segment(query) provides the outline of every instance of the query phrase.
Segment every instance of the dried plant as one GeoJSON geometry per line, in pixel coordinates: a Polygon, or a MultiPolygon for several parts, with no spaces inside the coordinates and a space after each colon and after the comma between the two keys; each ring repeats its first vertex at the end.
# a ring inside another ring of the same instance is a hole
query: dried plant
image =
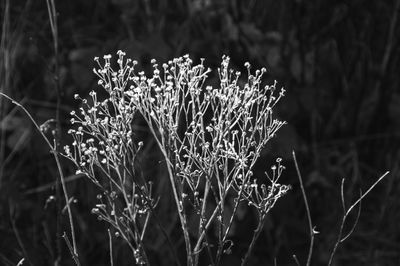
{"type": "MultiPolygon", "coordinates": [[[[272,85],[262,86],[262,80],[265,69],[257,70],[252,74],[249,63],[245,63],[248,78],[243,82],[239,73],[229,68],[229,57],[224,56],[218,72],[220,82],[218,86],[206,85],[209,69],[205,68],[203,60],[196,66],[187,55],[164,63],[161,71],[156,61],[152,59],[153,75],[148,77],[142,72],[135,71],[136,61],[124,60],[125,53],[118,51],[117,70],[113,70],[110,55],[105,55],[103,64],[96,58],[99,68],[93,70],[107,94],[106,100],[99,100],[97,92],[91,91],[88,99],[75,95],[83,104],[78,111],[71,111],[73,128],[68,131],[73,139],[72,145],[65,146],[63,156],[75,163],[76,173],[85,175],[103,192],[97,196],[99,203],[91,211],[100,219],[110,224],[116,236],[124,240],[131,250],[137,265],[150,265],[146,250],[145,235],[153,218],[160,227],[162,232],[172,246],[167,234],[162,228],[155,212],[159,197],[153,193],[153,183],[142,174],[138,160],[141,151],[145,144],[134,135],[135,117],[140,116],[145,120],[165,160],[185,244],[187,257],[187,265],[199,265],[199,253],[206,252],[210,265],[220,265],[223,254],[230,254],[234,243],[228,237],[241,202],[255,209],[258,217],[258,223],[247,250],[242,259],[242,265],[246,265],[269,212],[280,197],[289,190],[290,186],[278,184],[284,168],[279,157],[263,179],[253,176],[253,169],[264,147],[285,123],[273,118],[273,108],[285,94],[283,88],[276,94],[276,82],[272,85]],[[207,237],[212,234],[211,225],[216,229],[216,244],[207,237]],[[193,229],[193,219],[197,220],[197,226],[193,229]],[[233,202],[233,208],[229,208],[229,202],[233,202]]],[[[332,265],[334,256],[340,244],[346,240],[354,230],[360,214],[362,199],[390,172],[386,172],[347,209],[345,204],[343,179],[341,189],[343,215],[337,239],[327,265],[332,265]],[[349,232],[344,235],[344,226],[350,213],[359,204],[359,208],[356,220],[349,232]]],[[[42,135],[54,156],[59,172],[69,216],[73,243],[69,242],[68,236],[64,233],[65,240],[77,265],[80,265],[76,244],[71,209],[55,139],[53,145],[45,134],[54,120],[50,120],[39,126],[24,107],[4,93],[0,93],[24,111],[42,135]]],[[[310,233],[310,246],[306,266],[311,264],[314,239],[317,232],[312,222],[307,199],[296,157],[293,151],[293,158],[306,208],[310,233]]],[[[111,232],[108,230],[110,241],[110,261],[113,266],[111,232]]],[[[181,264],[174,252],[176,263],[181,264]]],[[[295,263],[300,264],[294,254],[295,263]]]]}
{"type": "Polygon", "coordinates": [[[78,113],[71,111],[72,118],[71,123],[79,126],[75,129],[68,130],[74,140],[71,147],[65,146],[65,156],[74,162],[78,169],[76,173],[85,175],[105,193],[97,195],[100,202],[92,211],[101,219],[106,221],[117,230],[116,235],[122,237],[129,245],[138,264],[149,263],[142,243],[152,209],[155,205],[155,201],[152,196],[152,185],[144,179],[135,167],[137,156],[142,146],[142,142],[136,143],[133,139],[133,120],[136,108],[126,94],[125,89],[129,73],[123,72],[127,69],[121,68],[120,72],[113,72],[110,67],[109,58],[106,56],[106,67],[95,72],[101,77],[99,84],[103,84],[110,97],[99,102],[96,91],[90,92],[90,100],[80,98],[79,95],[75,95],[75,99],[81,99],[83,104],[78,113]]]}
{"type": "Polygon", "coordinates": [[[273,118],[273,109],[284,94],[283,88],[276,96],[276,81],[273,85],[261,86],[265,68],[251,72],[249,63],[244,64],[248,71],[246,81],[241,85],[240,73],[229,68],[229,57],[224,56],[218,72],[220,82],[219,86],[206,85],[208,74],[212,71],[204,66],[204,59],[196,66],[187,55],[164,63],[161,71],[156,61],[152,59],[153,71],[151,78],[144,73],[135,71],[136,61],[124,60],[125,53],[118,51],[117,70],[113,69],[110,55],[104,56],[104,65],[96,58],[99,68],[93,71],[99,78],[99,83],[108,94],[108,98],[101,101],[93,90],[89,100],[76,96],[83,104],[78,113],[73,111],[71,122],[78,127],[69,131],[74,140],[71,147],[65,146],[65,156],[74,162],[78,169],[77,173],[83,173],[104,191],[105,198],[99,197],[101,202],[93,212],[113,226],[130,246],[138,263],[148,263],[143,243],[143,239],[155,202],[151,192],[151,185],[137,172],[135,160],[143,144],[134,138],[133,117],[138,114],[144,118],[164,157],[182,229],[187,255],[187,265],[198,265],[200,252],[205,249],[212,264],[219,265],[222,255],[229,252],[233,242],[228,238],[239,204],[243,202],[257,209],[259,223],[243,261],[245,265],[264,223],[267,214],[279,197],[285,194],[290,187],[277,183],[284,168],[279,157],[264,181],[254,177],[252,170],[264,147],[285,122],[273,118]],[[207,234],[212,224],[217,224],[218,237],[217,250],[212,250],[207,234]],[[196,230],[189,228],[188,217],[194,215],[198,221],[196,230]],[[234,210],[226,210],[227,200],[234,198],[234,210]]]}

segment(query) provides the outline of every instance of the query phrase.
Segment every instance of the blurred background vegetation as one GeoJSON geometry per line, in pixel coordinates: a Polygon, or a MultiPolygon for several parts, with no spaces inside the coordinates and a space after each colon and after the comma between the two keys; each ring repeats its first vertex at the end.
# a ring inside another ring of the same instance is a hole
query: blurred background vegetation
{"type": "MultiPolygon", "coordinates": [[[[294,265],[293,253],[303,265],[308,251],[309,237],[306,215],[290,151],[296,150],[309,199],[313,221],[320,233],[316,238],[312,265],[325,265],[336,239],[341,216],[340,187],[341,179],[346,177],[345,194],[348,204],[357,197],[360,188],[364,190],[388,169],[391,173],[363,202],[360,220],[353,236],[340,247],[334,265],[400,265],[400,197],[399,166],[400,158],[400,55],[399,0],[380,1],[254,0],[250,1],[172,0],[114,0],[56,1],[58,52],[56,56],[46,1],[20,0],[1,0],[0,90],[21,102],[40,124],[56,116],[57,82],[60,90],[61,145],[71,142],[66,133],[69,126],[69,112],[79,105],[72,97],[76,93],[85,96],[90,90],[98,88],[93,70],[93,57],[124,50],[130,58],[138,60],[140,68],[149,69],[151,57],[161,62],[188,53],[195,61],[204,56],[207,65],[216,69],[223,54],[231,55],[233,68],[244,70],[243,63],[249,61],[254,68],[268,67],[267,80],[275,80],[288,91],[277,108],[277,115],[288,122],[265,152],[254,172],[259,176],[272,164],[275,157],[282,157],[287,169],[281,181],[293,185],[293,189],[277,205],[270,216],[255,249],[250,265],[273,265],[275,258],[278,265],[294,265]]],[[[61,234],[68,229],[68,221],[59,187],[57,167],[43,140],[26,116],[4,98],[0,98],[0,265],[15,265],[23,256],[34,265],[74,265],[61,234]]],[[[67,175],[69,195],[74,197],[73,208],[82,265],[109,265],[107,226],[90,213],[98,192],[87,179],[74,175],[73,166],[64,160],[63,169],[67,175]]],[[[170,193],[159,155],[150,148],[145,157],[144,172],[159,184],[157,192],[165,198],[156,209],[177,245],[183,245],[174,216],[173,204],[167,204],[170,193]]],[[[233,255],[225,257],[223,265],[237,265],[250,240],[256,217],[251,209],[243,208],[231,236],[235,243],[233,255]]],[[[169,250],[161,237],[155,234],[149,244],[153,265],[171,265],[169,250]]],[[[114,238],[115,265],[133,265],[127,249],[114,238]]],[[[145,129],[138,128],[141,138],[152,143],[145,129]]]]}

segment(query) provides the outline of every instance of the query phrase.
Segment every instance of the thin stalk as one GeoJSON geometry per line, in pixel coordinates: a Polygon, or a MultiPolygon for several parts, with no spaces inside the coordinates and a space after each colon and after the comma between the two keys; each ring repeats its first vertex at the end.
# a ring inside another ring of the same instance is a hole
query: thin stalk
{"type": "Polygon", "coordinates": [[[202,241],[205,236],[206,232],[211,225],[213,221],[218,213],[220,205],[219,203],[216,208],[214,210],[205,227],[197,241],[196,246],[195,244],[194,252],[195,254],[199,252],[202,241]]]}
{"type": "MultiPolygon", "coordinates": [[[[128,197],[124,188],[124,183],[126,172],[124,169],[122,175],[117,167],[115,170],[118,176],[118,178],[121,184],[121,190],[123,197],[124,200],[127,207],[130,218],[131,219],[134,232],[134,234],[132,233],[133,237],[135,241],[139,247],[140,252],[146,265],[149,265],[149,261],[145,250],[141,236],[139,233],[140,231],[135,221],[135,215],[132,210],[128,197]]],[[[132,251],[135,252],[135,250],[132,251]]]]}
{"type": "MultiPolygon", "coordinates": [[[[0,91],[0,95],[6,98],[12,102],[13,104],[22,109],[22,110],[28,117],[32,122],[45,141],[49,148],[50,148],[57,165],[58,170],[62,186],[69,218],[70,226],[71,233],[73,241],[73,250],[75,254],[76,258],[78,258],[76,243],[75,238],[75,233],[71,209],[68,195],[66,187],[64,174],[63,174],[60,161],[56,149],[55,145],[53,146],[40,128],[40,127],[36,122],[31,115],[24,106],[19,103],[12,98],[1,92],[0,91]]],[[[76,261],[76,262],[78,266],[80,265],[79,260],[76,261]]]]}
{"type": "Polygon", "coordinates": [[[66,203],[69,220],[71,233],[72,237],[73,249],[76,259],[75,261],[78,266],[80,265],[79,258],[77,250],[76,238],[75,237],[75,232],[72,215],[72,210],[71,210],[69,198],[67,192],[66,184],[63,172],[62,171],[61,164],[58,155],[57,151],[54,148],[52,151],[54,158],[56,162],[60,178],[64,196],[66,203]]]}
{"type": "Polygon", "coordinates": [[[292,154],[296,170],[300,185],[306,209],[307,216],[310,233],[310,242],[309,251],[307,259],[306,265],[309,266],[311,262],[313,248],[314,242],[314,237],[316,233],[313,226],[308,202],[303,183],[302,178],[297,161],[296,156],[294,151],[292,151],[292,154]]]}
{"type": "MultiPolygon", "coordinates": [[[[201,234],[204,229],[204,224],[203,222],[205,218],[205,212],[206,208],[207,198],[209,192],[210,186],[210,182],[207,178],[203,197],[202,208],[201,207],[200,218],[198,235],[198,239],[199,239],[201,234]]],[[[193,264],[197,265],[199,257],[200,252],[195,252],[194,262],[196,262],[193,264]]]]}
{"type": "MultiPolygon", "coordinates": [[[[181,264],[180,265],[179,259],[173,244],[172,244],[171,240],[166,231],[164,227],[161,225],[160,220],[154,211],[153,212],[153,216],[154,216],[157,223],[162,233],[166,239],[173,253],[173,255],[177,265],[180,266],[181,264]]],[[[153,208],[152,210],[154,210],[153,208]]]]}
{"type": "Polygon", "coordinates": [[[176,186],[173,173],[171,167],[171,165],[167,163],[167,166],[168,172],[170,176],[170,180],[172,184],[175,199],[176,203],[178,209],[177,209],[179,217],[180,217],[182,230],[184,235],[185,244],[187,253],[187,265],[189,266],[193,265],[193,257],[192,259],[193,254],[192,253],[190,239],[187,225],[186,220],[186,216],[184,210],[183,202],[180,201],[176,191],[176,186]]]}
{"type": "Polygon", "coordinates": [[[113,257],[113,250],[112,237],[110,229],[108,229],[109,242],[109,246],[110,260],[110,266],[114,266],[113,257]]]}
{"type": "MultiPolygon", "coordinates": [[[[54,135],[55,142],[54,149],[54,154],[59,153],[60,151],[61,129],[60,116],[61,94],[61,88],[59,80],[59,57],[58,34],[58,30],[56,8],[54,0],[46,0],[51,31],[52,35],[55,60],[54,79],[57,98],[55,119],[56,121],[56,131],[54,135]]],[[[61,210],[62,206],[60,201],[58,201],[57,208],[57,234],[59,235],[61,232],[61,210]]],[[[74,235],[74,231],[71,230],[72,235],[72,239],[74,251],[76,258],[78,258],[75,236],[74,235]]],[[[56,179],[56,197],[60,199],[60,183],[59,179],[56,179]]],[[[68,200],[66,196],[65,180],[61,177],[61,181],[64,193],[64,197],[68,200]]],[[[57,245],[59,256],[61,256],[61,243],[57,240],[57,245]]],[[[59,161],[57,157],[57,165],[59,165],[59,161]]],[[[66,201],[68,207],[70,202],[66,201]]],[[[70,208],[68,211],[70,216],[70,208]]],[[[75,261],[80,261],[77,259],[75,259],[75,261]]],[[[71,225],[72,229],[73,227],[72,223],[71,225]]],[[[59,167],[59,172],[61,172],[60,169],[59,167]]],[[[71,224],[72,217],[70,221],[71,224]]]]}
{"type": "Polygon", "coordinates": [[[10,209],[10,217],[12,228],[13,230],[18,243],[21,249],[25,259],[28,263],[28,264],[33,265],[29,255],[22,240],[19,232],[15,222],[14,216],[11,212],[12,212],[11,207],[11,202],[9,202],[10,209]]]}
{"type": "MultiPolygon", "coordinates": [[[[2,28],[1,44],[2,60],[2,66],[4,69],[4,80],[2,80],[2,87],[0,88],[0,92],[2,92],[9,88],[10,82],[10,75],[9,77],[10,69],[9,41],[8,43],[10,33],[9,30],[9,24],[10,20],[9,13],[10,13],[9,9],[10,5],[9,0],[6,0],[5,2],[3,23],[2,28]]],[[[5,154],[5,128],[1,126],[0,133],[0,189],[1,187],[3,178],[4,170],[5,162],[4,164],[5,154]]],[[[1,98],[0,103],[0,117],[3,118],[3,114],[5,117],[6,107],[1,98]]]]}
{"type": "Polygon", "coordinates": [[[77,265],[80,265],[79,259],[78,258],[76,253],[75,255],[75,253],[66,233],[64,232],[65,233],[61,236],[63,237],[70,252],[72,257],[77,265]]]}
{"type": "Polygon", "coordinates": [[[151,213],[152,212],[148,212],[146,216],[145,222],[143,226],[142,232],[140,238],[142,242],[144,238],[144,237],[149,221],[151,213]]]}
{"type": "MultiPolygon", "coordinates": [[[[164,227],[162,225],[158,216],[155,211],[154,206],[151,200],[143,193],[141,189],[138,189],[139,193],[145,198],[148,206],[150,210],[146,218],[145,224],[143,228],[141,237],[141,241],[143,241],[146,228],[149,222],[150,216],[152,214],[157,224],[157,225],[165,238],[167,240],[169,248],[171,249],[173,256],[176,262],[176,265],[180,266],[180,264],[179,259],[174,246],[164,227]]],[[[146,183],[141,170],[139,176],[142,182],[146,183]]],[[[147,192],[150,196],[152,193],[152,188],[150,185],[150,191],[147,192]]]]}
{"type": "Polygon", "coordinates": [[[260,215],[260,217],[258,225],[254,233],[253,237],[245,255],[245,256],[242,261],[241,266],[243,266],[247,264],[248,260],[249,259],[255,244],[263,228],[265,220],[266,214],[262,214],[264,215],[260,215]]]}
{"type": "Polygon", "coordinates": [[[165,149],[165,140],[162,132],[160,132],[161,137],[161,141],[159,140],[155,131],[151,123],[151,117],[148,120],[149,127],[163,155],[166,160],[167,169],[169,177],[173,192],[174,197],[178,212],[184,237],[187,254],[187,265],[189,266],[193,265],[193,257],[190,240],[189,234],[186,222],[186,217],[184,213],[183,204],[180,200],[178,195],[177,188],[173,172],[171,166],[171,162],[166,150],[165,149]]]}
{"type": "Polygon", "coordinates": [[[344,213],[338,234],[337,240],[334,246],[329,259],[328,266],[332,265],[334,256],[335,255],[340,243],[344,242],[350,235],[354,230],[360,216],[361,208],[361,203],[364,197],[366,197],[377,184],[382,181],[382,179],[386,177],[389,173],[389,171],[386,171],[380,178],[371,185],[367,191],[363,194],[360,191],[360,196],[357,201],[356,201],[352,204],[348,210],[345,209],[343,188],[344,186],[344,178],[342,181],[341,190],[342,200],[342,204],[344,213]],[[350,231],[346,236],[342,238],[344,226],[347,218],[348,216],[351,212],[357,205],[360,205],[355,223],[354,224],[350,231]]]}
{"type": "MultiPolygon", "coordinates": [[[[237,211],[243,191],[243,187],[241,187],[239,192],[236,198],[235,199],[235,203],[233,211],[231,216],[226,230],[223,237],[222,241],[222,245],[224,245],[224,244],[229,233],[232,225],[233,224],[233,220],[237,211]]],[[[222,247],[218,249],[216,261],[219,263],[219,261],[222,255],[223,250],[223,246],[222,247]]]]}
{"type": "Polygon", "coordinates": [[[340,242],[343,233],[343,229],[345,224],[346,219],[346,215],[345,214],[342,218],[341,224],[340,227],[337,238],[337,240],[334,246],[329,259],[328,266],[330,266],[332,264],[334,256],[335,255],[339,245],[341,241],[340,242]]]}

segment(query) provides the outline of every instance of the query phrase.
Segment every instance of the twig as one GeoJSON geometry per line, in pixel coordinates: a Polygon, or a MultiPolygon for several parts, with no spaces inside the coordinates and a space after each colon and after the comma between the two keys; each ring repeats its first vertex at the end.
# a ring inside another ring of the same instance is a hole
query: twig
{"type": "MultiPolygon", "coordinates": [[[[394,8],[393,10],[393,14],[390,23],[389,31],[387,39],[386,47],[381,64],[380,73],[382,75],[386,72],[387,66],[393,49],[394,39],[397,21],[399,10],[400,12],[400,0],[396,0],[394,8]]],[[[376,87],[377,88],[379,87],[380,83],[378,83],[376,87]]]]}
{"type": "Polygon", "coordinates": [[[343,188],[344,186],[344,180],[343,178],[341,188],[342,204],[344,213],[340,227],[338,235],[337,240],[334,246],[329,259],[328,266],[332,265],[334,256],[335,255],[340,243],[344,242],[351,234],[354,230],[360,216],[361,208],[361,202],[364,197],[368,194],[369,194],[372,189],[385,177],[389,174],[389,171],[387,171],[375,182],[371,185],[369,189],[363,194],[360,191],[360,196],[357,201],[352,204],[348,210],[345,209],[343,188]],[[358,205],[359,203],[360,205],[356,220],[348,234],[347,233],[345,237],[342,237],[345,223],[348,216],[350,214],[354,207],[358,205]]]}
{"type": "Polygon", "coordinates": [[[245,256],[242,261],[241,266],[243,266],[247,264],[248,259],[249,259],[255,244],[263,228],[265,220],[266,214],[262,215],[261,214],[258,225],[255,231],[250,244],[245,255],[245,256]]]}
{"type": "MultiPolygon", "coordinates": [[[[189,232],[187,224],[187,220],[183,206],[183,201],[177,192],[179,187],[176,183],[175,178],[174,180],[175,174],[174,176],[173,170],[171,166],[171,162],[169,161],[170,157],[166,150],[164,150],[165,145],[166,141],[164,137],[163,133],[160,132],[161,140],[158,139],[154,129],[152,126],[149,127],[158,144],[162,153],[167,161],[167,168],[168,174],[173,192],[174,199],[177,207],[177,211],[180,219],[182,231],[184,236],[185,244],[187,255],[187,265],[192,266],[194,261],[193,260],[193,254],[190,241],[189,232]]],[[[149,124],[151,125],[151,121],[149,118],[149,124]]]]}
{"type": "Polygon", "coordinates": [[[301,175],[297,161],[296,156],[294,151],[292,151],[292,155],[293,157],[296,170],[300,185],[305,205],[310,233],[310,242],[309,251],[307,259],[306,265],[309,266],[311,262],[313,248],[314,242],[314,237],[316,233],[315,228],[312,223],[311,215],[308,202],[303,183],[301,175]]]}
{"type": "MultiPolygon", "coordinates": [[[[181,266],[179,259],[179,258],[175,249],[175,245],[173,245],[168,233],[161,223],[161,221],[157,214],[155,210],[155,206],[158,204],[153,204],[150,199],[149,201],[148,199],[147,203],[150,209],[150,211],[146,219],[146,222],[144,228],[146,227],[150,216],[150,212],[152,214],[158,227],[165,238],[167,242],[170,249],[171,250],[177,266],[181,266]]],[[[140,176],[145,183],[142,170],[141,170],[140,172],[140,176]]],[[[145,229],[143,229],[143,234],[141,237],[142,241],[143,240],[145,229]]],[[[150,190],[149,194],[151,195],[152,193],[152,189],[150,186],[150,190]]],[[[139,160],[139,165],[141,162],[140,157],[139,160]]],[[[138,193],[142,193],[140,189],[138,193]]],[[[143,198],[147,199],[147,196],[143,198]]]]}
{"type": "Polygon", "coordinates": [[[108,229],[109,243],[110,260],[110,265],[113,266],[114,266],[113,259],[113,250],[112,241],[112,237],[110,229],[108,229]]]}
{"type": "Polygon", "coordinates": [[[80,265],[79,259],[78,258],[73,249],[66,233],[64,232],[65,233],[61,236],[63,237],[70,252],[76,264],[76,265],[80,265]]]}
{"type": "MultiPolygon", "coordinates": [[[[242,195],[243,191],[243,187],[242,187],[239,192],[237,196],[234,200],[235,202],[233,210],[229,221],[222,240],[222,245],[224,245],[227,237],[233,224],[233,221],[236,215],[237,210],[240,202],[240,199],[242,195]]],[[[218,263],[220,259],[222,254],[222,248],[219,248],[217,252],[217,261],[218,263]]]]}
{"type": "MultiPolygon", "coordinates": [[[[19,103],[12,98],[1,92],[0,91],[0,96],[2,96],[6,98],[21,109],[28,117],[32,122],[40,134],[43,138],[50,149],[56,162],[61,182],[68,212],[69,219],[71,232],[73,240],[73,243],[74,251],[77,258],[77,251],[75,237],[75,232],[74,228],[71,208],[69,202],[69,198],[67,193],[64,175],[62,171],[61,164],[56,149],[56,145],[51,144],[49,140],[39,126],[32,116],[27,110],[24,106],[19,103]]],[[[78,261],[77,265],[79,266],[80,265],[79,260],[78,261]]]]}
{"type": "Polygon", "coordinates": [[[61,181],[62,188],[64,193],[63,193],[65,198],[68,214],[71,232],[73,244],[73,248],[75,256],[74,259],[78,266],[80,265],[78,257],[76,241],[75,237],[75,233],[72,215],[72,211],[71,209],[65,181],[64,175],[62,171],[61,165],[57,152],[54,150],[52,150],[56,162],[60,177],[61,181]]]}
{"type": "MultiPolygon", "coordinates": [[[[51,182],[44,185],[34,188],[28,190],[24,192],[25,195],[34,194],[44,192],[51,189],[55,186],[56,182],[51,182]]],[[[65,182],[68,183],[76,180],[83,177],[83,175],[77,175],[73,174],[75,175],[71,175],[65,178],[65,182]]]]}
{"type": "Polygon", "coordinates": [[[181,266],[178,256],[176,252],[175,247],[172,243],[172,242],[165,229],[161,224],[160,220],[155,212],[155,211],[152,207],[153,215],[155,218],[157,224],[162,233],[166,239],[173,254],[177,266],[181,266]]]}
{"type": "MultiPolygon", "coordinates": [[[[66,188],[65,179],[61,169],[61,165],[57,154],[58,154],[60,150],[61,130],[60,114],[61,98],[61,89],[59,77],[59,55],[58,34],[57,15],[56,8],[54,0],[46,0],[47,5],[50,24],[52,33],[54,49],[55,57],[55,69],[54,73],[56,93],[57,93],[56,116],[56,131],[54,137],[54,144],[52,152],[56,161],[60,177],[61,177],[61,183],[64,194],[65,199],[69,217],[71,230],[72,240],[74,255],[74,259],[78,266],[80,265],[78,257],[77,247],[71,209],[70,206],[66,188]]],[[[57,183],[56,187],[58,196],[59,192],[58,191],[59,186],[57,183]]],[[[58,207],[58,211],[60,210],[58,207]]]]}
{"type": "MultiPolygon", "coordinates": [[[[4,266],[12,266],[16,265],[15,263],[10,260],[1,253],[0,254],[0,262],[4,264],[4,266]]],[[[21,258],[20,262],[22,260],[21,258]]]]}
{"type": "Polygon", "coordinates": [[[36,128],[42,136],[48,146],[52,149],[54,148],[53,146],[40,128],[40,127],[36,122],[32,116],[23,105],[18,102],[9,96],[1,92],[0,91],[0,95],[6,98],[10,101],[15,105],[23,110],[23,111],[28,117],[32,122],[36,128]]]}
{"type": "MultiPolygon", "coordinates": [[[[12,212],[11,206],[11,202],[9,202],[10,214],[11,225],[18,243],[22,250],[24,257],[28,262],[31,266],[32,265],[32,261],[29,258],[29,256],[24,244],[22,240],[15,222],[14,216],[12,212]]],[[[26,261],[22,259],[21,261],[25,262],[23,261],[26,261]]]]}
{"type": "Polygon", "coordinates": [[[348,210],[346,214],[347,215],[351,212],[354,207],[361,202],[362,199],[368,194],[369,194],[372,189],[384,178],[391,172],[387,171],[377,180],[377,181],[373,183],[367,191],[363,194],[362,195],[348,210]]]}
{"type": "Polygon", "coordinates": [[[25,261],[25,258],[23,258],[18,262],[17,266],[22,266],[25,261]]]}
{"type": "MultiPolygon", "coordinates": [[[[9,7],[10,5],[9,0],[6,0],[4,8],[4,15],[2,28],[1,43],[1,52],[3,53],[2,58],[2,64],[4,68],[4,81],[0,89],[0,93],[1,92],[9,87],[9,73],[10,69],[9,64],[10,66],[9,50],[9,43],[6,42],[9,38],[9,23],[10,25],[9,12],[10,14],[9,7]]],[[[5,164],[4,162],[5,156],[5,128],[1,126],[0,133],[0,188],[2,183],[5,164]]],[[[0,103],[0,117],[2,118],[6,111],[6,106],[1,98],[0,103]]]]}
{"type": "Polygon", "coordinates": [[[218,213],[220,207],[220,203],[218,203],[218,204],[211,215],[206,224],[203,231],[198,239],[194,249],[194,253],[198,253],[201,248],[202,241],[206,234],[206,232],[211,225],[218,213]]]}
{"type": "MultiPolygon", "coordinates": [[[[56,131],[54,135],[55,141],[55,149],[58,153],[59,150],[60,136],[61,130],[59,113],[60,115],[60,88],[58,80],[58,74],[59,76],[58,67],[58,33],[57,20],[55,8],[55,4],[53,0],[46,0],[50,25],[52,36],[54,48],[55,58],[55,66],[54,75],[56,92],[57,98],[55,114],[56,118],[56,131]]],[[[62,205],[61,201],[57,201],[56,210],[56,227],[57,235],[60,235],[62,230],[61,217],[61,213],[62,205]]],[[[59,179],[56,179],[55,182],[56,197],[57,199],[61,197],[60,187],[60,183],[59,179]]],[[[61,239],[57,238],[57,248],[58,256],[60,259],[62,252],[61,243],[61,239]]],[[[72,240],[75,248],[75,241],[74,236],[72,240]]],[[[68,207],[68,201],[67,203],[68,207]]]]}
{"type": "MultiPolygon", "coordinates": [[[[345,237],[341,238],[340,242],[344,242],[354,231],[357,224],[359,220],[361,212],[361,206],[362,208],[361,200],[360,202],[356,218],[354,223],[353,224],[352,228],[350,229],[348,233],[345,237]]],[[[360,189],[360,196],[362,195],[360,189]]]]}
{"type": "Polygon", "coordinates": [[[297,266],[300,266],[300,264],[298,260],[296,255],[294,253],[292,256],[297,266]]]}

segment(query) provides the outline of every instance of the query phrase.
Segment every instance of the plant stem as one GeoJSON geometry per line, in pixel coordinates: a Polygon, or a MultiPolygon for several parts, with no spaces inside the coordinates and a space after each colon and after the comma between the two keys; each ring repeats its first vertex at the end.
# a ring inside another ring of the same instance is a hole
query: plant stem
{"type": "Polygon", "coordinates": [[[310,233],[310,242],[309,251],[307,259],[306,265],[309,266],[311,262],[314,240],[315,231],[312,224],[311,215],[308,202],[303,183],[301,175],[297,161],[296,156],[294,151],[292,151],[292,155],[293,157],[296,170],[300,185],[306,209],[307,216],[310,233]]]}
{"type": "Polygon", "coordinates": [[[110,266],[114,266],[113,257],[113,250],[112,237],[110,229],[108,229],[109,242],[109,246],[110,260],[110,266]]]}
{"type": "Polygon", "coordinates": [[[223,251],[223,246],[225,243],[225,242],[230,230],[233,223],[233,220],[237,211],[243,191],[243,187],[242,187],[239,192],[236,198],[235,199],[235,203],[233,211],[231,216],[226,230],[223,237],[222,242],[222,246],[218,249],[216,258],[217,264],[215,265],[218,265],[223,251]]]}
{"type": "MultiPolygon", "coordinates": [[[[1,41],[2,63],[2,68],[4,68],[4,73],[0,73],[0,75],[4,74],[4,80],[1,85],[0,92],[2,92],[9,88],[10,82],[10,58],[9,47],[10,45],[8,41],[10,36],[9,23],[10,25],[10,5],[9,0],[6,0],[4,8],[4,16],[3,20],[1,41]]],[[[1,126],[0,133],[0,189],[2,184],[5,162],[4,164],[5,156],[5,140],[6,142],[5,133],[5,128],[1,126]]],[[[5,117],[5,113],[7,109],[7,105],[3,103],[3,98],[0,101],[0,118],[5,117]]]]}
{"type": "MultiPolygon", "coordinates": [[[[78,258],[78,256],[75,238],[75,233],[71,209],[66,187],[64,174],[63,174],[57,151],[56,150],[55,143],[53,146],[50,142],[31,115],[24,106],[19,103],[12,98],[1,92],[0,91],[0,95],[6,98],[12,102],[14,104],[23,110],[23,111],[28,117],[32,122],[43,138],[50,149],[56,162],[61,182],[63,190],[63,192],[65,200],[69,218],[70,226],[73,242],[73,250],[77,258],[78,258]]],[[[78,266],[80,265],[79,260],[76,261],[76,262],[78,266]]]]}
{"type": "Polygon", "coordinates": [[[343,209],[344,213],[340,227],[338,235],[337,240],[331,253],[330,258],[328,264],[328,266],[332,265],[334,256],[335,255],[338,248],[339,244],[346,240],[354,230],[361,212],[361,205],[359,208],[358,214],[355,223],[349,233],[343,238],[342,239],[344,225],[349,214],[350,214],[354,207],[361,203],[361,202],[365,196],[366,197],[377,184],[382,181],[382,179],[386,177],[389,173],[389,171],[386,171],[378,180],[374,182],[364,194],[360,194],[360,196],[357,201],[356,201],[352,204],[348,210],[345,209],[344,197],[343,190],[344,180],[342,180],[341,192],[343,209]]]}
{"type": "Polygon", "coordinates": [[[54,156],[54,158],[56,162],[60,178],[64,196],[66,203],[68,214],[71,232],[72,237],[73,249],[74,252],[77,259],[76,260],[76,264],[79,266],[80,264],[78,257],[79,258],[77,250],[77,246],[76,242],[74,225],[73,223],[72,212],[66,186],[64,175],[62,171],[61,164],[56,150],[53,149],[52,152],[54,156]]]}
{"type": "Polygon", "coordinates": [[[22,240],[16,224],[14,216],[12,212],[11,201],[9,201],[10,217],[12,228],[13,230],[18,243],[21,249],[25,259],[30,265],[33,265],[29,255],[22,240]]]}
{"type": "Polygon", "coordinates": [[[218,204],[216,208],[214,210],[205,227],[197,241],[196,246],[195,244],[194,252],[195,254],[199,252],[202,241],[206,234],[207,229],[211,226],[211,224],[215,218],[218,213],[220,206],[220,204],[218,204]]]}
{"type": "Polygon", "coordinates": [[[263,228],[263,227],[265,220],[266,214],[262,214],[264,215],[260,215],[260,217],[258,225],[255,231],[254,230],[254,234],[248,249],[242,261],[241,266],[245,266],[251,254],[255,244],[263,228]]]}
{"type": "MultiPolygon", "coordinates": [[[[54,77],[56,93],[57,96],[55,120],[56,120],[56,128],[54,136],[55,141],[54,146],[54,155],[60,151],[61,128],[60,117],[61,92],[59,80],[59,63],[58,34],[57,17],[55,4],[54,0],[46,0],[50,25],[52,36],[55,61],[54,77]]],[[[57,201],[57,234],[60,235],[61,231],[61,210],[62,208],[61,201],[57,201]]],[[[60,198],[60,183],[59,179],[56,179],[56,199],[60,198]]],[[[73,246],[76,257],[78,257],[77,254],[75,238],[73,233],[72,238],[73,246]]],[[[57,239],[58,256],[61,257],[61,242],[57,239]]],[[[65,197],[66,193],[65,182],[62,177],[61,182],[63,187],[64,195],[65,197]]],[[[69,205],[68,195],[66,198],[66,204],[69,205]]],[[[57,160],[57,167],[59,164],[58,157],[57,160]]],[[[70,216],[70,209],[67,210],[70,216]]],[[[75,231],[71,230],[71,234],[75,231]]],[[[72,230],[74,225],[71,225],[72,230]]],[[[71,224],[72,217],[70,221],[71,224]]]]}
{"type": "Polygon", "coordinates": [[[161,137],[161,141],[158,139],[154,129],[151,125],[151,119],[149,122],[150,128],[166,160],[167,169],[175,201],[177,208],[178,214],[180,219],[182,231],[184,236],[185,244],[187,255],[187,266],[193,266],[193,257],[190,240],[189,233],[186,221],[186,217],[183,202],[178,195],[177,188],[176,179],[175,181],[175,176],[172,169],[172,164],[170,160],[170,156],[168,154],[166,149],[165,140],[163,132],[160,132],[161,137]]]}
{"type": "Polygon", "coordinates": [[[334,256],[336,253],[338,247],[341,241],[340,242],[342,235],[345,222],[347,216],[345,214],[342,219],[342,220],[339,231],[337,238],[337,240],[332,251],[329,259],[328,266],[332,265],[333,260],[334,256]]]}
{"type": "MultiPolygon", "coordinates": [[[[209,193],[210,186],[210,182],[207,178],[206,183],[203,198],[203,200],[200,215],[199,228],[198,235],[198,239],[200,238],[201,234],[205,229],[204,226],[205,212],[207,205],[206,207],[208,193],[209,193]]],[[[196,251],[195,249],[194,259],[194,264],[197,265],[198,263],[199,256],[199,252],[195,252],[196,251]]]]}

